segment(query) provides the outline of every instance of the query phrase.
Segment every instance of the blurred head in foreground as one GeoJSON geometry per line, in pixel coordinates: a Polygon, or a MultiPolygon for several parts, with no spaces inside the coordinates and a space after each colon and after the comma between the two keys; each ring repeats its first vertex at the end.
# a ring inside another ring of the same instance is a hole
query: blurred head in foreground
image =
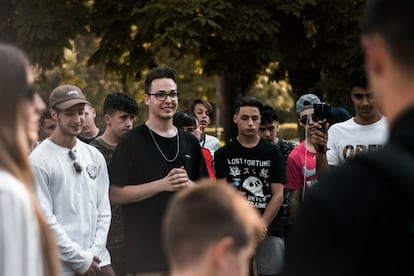
{"type": "Polygon", "coordinates": [[[265,227],[257,210],[231,186],[223,183],[215,183],[205,180],[190,188],[184,190],[176,195],[171,202],[164,218],[163,237],[167,255],[171,267],[172,275],[212,275],[241,276],[248,275],[249,262],[255,251],[257,244],[265,234],[265,227]]]}

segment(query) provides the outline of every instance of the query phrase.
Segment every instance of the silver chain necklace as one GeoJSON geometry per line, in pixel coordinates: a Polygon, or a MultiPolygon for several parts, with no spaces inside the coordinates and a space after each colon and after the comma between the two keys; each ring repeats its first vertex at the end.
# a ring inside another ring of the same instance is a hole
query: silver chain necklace
{"type": "Polygon", "coordinates": [[[162,151],[155,138],[152,130],[148,127],[149,131],[154,142],[158,150],[164,159],[168,162],[174,162],[177,158],[179,154],[179,138],[178,129],[177,132],[177,150],[176,154],[173,159],[168,159],[164,153],[162,151]]]}

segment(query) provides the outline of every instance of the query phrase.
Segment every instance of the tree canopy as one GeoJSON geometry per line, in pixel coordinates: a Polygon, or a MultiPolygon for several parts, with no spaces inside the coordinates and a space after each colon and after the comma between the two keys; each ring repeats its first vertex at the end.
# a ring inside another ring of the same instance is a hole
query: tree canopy
{"type": "Polygon", "coordinates": [[[235,130],[232,121],[233,106],[240,97],[251,92],[252,87],[259,74],[272,63],[277,64],[268,81],[288,78],[291,84],[294,100],[302,94],[310,91],[335,104],[343,103],[348,98],[346,77],[351,67],[362,61],[359,43],[359,32],[358,21],[364,0],[268,0],[258,1],[244,0],[147,0],[139,1],[85,0],[81,1],[67,0],[58,1],[46,0],[2,0],[0,14],[5,19],[0,25],[0,39],[16,43],[28,53],[33,63],[44,69],[59,66],[64,62],[64,48],[73,49],[73,41],[78,35],[93,34],[98,40],[97,48],[88,59],[88,66],[103,66],[106,72],[118,76],[124,88],[132,77],[138,81],[146,69],[173,59],[180,61],[189,56],[197,63],[201,73],[208,76],[216,76],[216,97],[208,97],[220,110],[225,140],[235,135],[235,130]]]}

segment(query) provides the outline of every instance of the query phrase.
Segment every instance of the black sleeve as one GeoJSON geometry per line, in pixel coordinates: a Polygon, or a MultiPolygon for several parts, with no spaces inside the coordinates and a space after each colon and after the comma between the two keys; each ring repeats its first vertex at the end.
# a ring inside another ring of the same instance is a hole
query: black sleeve
{"type": "Polygon", "coordinates": [[[225,147],[221,147],[223,148],[219,148],[214,154],[214,167],[216,175],[216,178],[219,179],[225,178],[227,177],[226,173],[226,169],[227,165],[226,164],[226,160],[225,147]]]}
{"type": "Polygon", "coordinates": [[[129,172],[134,171],[134,167],[131,166],[136,163],[132,159],[131,161],[132,156],[131,154],[132,152],[128,144],[128,140],[121,138],[113,154],[109,164],[109,171],[110,185],[123,186],[127,185],[132,183],[132,179],[130,179],[130,174],[129,172]]]}
{"type": "Polygon", "coordinates": [[[201,148],[197,139],[194,137],[196,141],[194,146],[196,154],[194,154],[195,158],[194,163],[195,161],[193,174],[190,178],[191,180],[196,181],[204,178],[208,178],[209,177],[202,153],[201,148]]]}
{"type": "Polygon", "coordinates": [[[285,184],[286,182],[286,171],[285,164],[283,156],[281,152],[278,147],[273,147],[272,161],[275,165],[274,170],[272,170],[272,178],[271,183],[280,183],[285,184]]]}

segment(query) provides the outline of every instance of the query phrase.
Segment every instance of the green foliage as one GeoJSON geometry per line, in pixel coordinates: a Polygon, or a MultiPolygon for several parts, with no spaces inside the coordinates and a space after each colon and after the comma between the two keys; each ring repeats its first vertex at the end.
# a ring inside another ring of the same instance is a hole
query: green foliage
{"type": "Polygon", "coordinates": [[[281,57],[279,50],[274,46],[277,42],[277,35],[279,28],[279,23],[274,11],[278,11],[277,1],[265,1],[258,3],[254,1],[221,1],[217,0],[205,1],[173,1],[169,0],[155,1],[145,1],[121,3],[105,0],[94,1],[91,18],[91,31],[95,32],[102,37],[100,48],[91,59],[90,63],[105,63],[108,69],[123,74],[140,71],[146,66],[154,64],[154,58],[162,50],[166,55],[178,59],[189,54],[199,57],[202,62],[204,73],[211,75],[218,74],[223,71],[237,72],[244,75],[243,79],[246,88],[252,85],[257,73],[270,61],[276,60],[281,57]],[[137,57],[134,61],[131,56],[137,57]],[[136,27],[136,31],[130,30],[136,27]]]}
{"type": "MultiPolygon", "coordinates": [[[[83,35],[75,38],[71,43],[71,50],[66,49],[64,55],[65,63],[60,67],[48,70],[40,70],[38,73],[37,90],[47,104],[48,96],[55,87],[62,84],[73,84],[79,86],[83,91],[89,100],[97,110],[97,115],[96,122],[100,127],[104,127],[102,114],[103,104],[106,95],[110,93],[122,91],[127,93],[134,98],[138,103],[142,101],[143,96],[143,92],[141,88],[142,83],[134,81],[136,79],[126,80],[126,85],[123,86],[119,76],[105,72],[105,67],[102,65],[87,66],[87,61],[90,56],[97,48],[100,40],[91,35],[83,35]]],[[[139,118],[146,118],[145,108],[142,106],[139,118]]]]}
{"type": "MultiPolygon", "coordinates": [[[[48,79],[69,80],[91,86],[95,77],[99,85],[92,89],[97,96],[108,91],[103,83],[113,77],[123,90],[138,91],[142,73],[157,64],[167,64],[177,68],[181,74],[180,85],[183,106],[194,97],[203,97],[214,103],[216,90],[223,94],[223,104],[230,105],[239,97],[248,93],[255,94],[266,102],[285,110],[289,109],[290,101],[283,102],[292,92],[295,98],[304,92],[313,91],[331,103],[341,103],[347,99],[346,76],[352,66],[363,61],[360,49],[358,21],[364,0],[264,0],[260,1],[246,0],[143,0],[139,1],[127,0],[118,1],[108,0],[35,0],[2,0],[1,5],[0,40],[14,42],[24,48],[33,63],[44,69],[61,70],[59,78],[53,77],[48,79]],[[263,78],[259,77],[271,63],[278,63],[277,68],[263,78]],[[291,89],[281,89],[279,80],[290,80],[291,89]],[[74,60],[66,60],[64,48],[76,54],[74,60]],[[95,73],[78,70],[77,66],[87,67],[95,73]],[[91,35],[92,40],[78,38],[91,35]],[[215,87],[216,83],[224,87],[215,87]]],[[[230,114],[222,114],[226,120],[231,120],[230,114]]]]}
{"type": "MultiPolygon", "coordinates": [[[[348,73],[353,66],[362,63],[362,54],[359,41],[359,19],[364,0],[354,0],[350,1],[338,0],[316,0],[313,5],[305,5],[299,20],[291,16],[286,18],[280,33],[284,38],[280,43],[283,50],[284,56],[280,63],[281,72],[287,71],[291,77],[293,89],[298,86],[302,91],[294,91],[297,96],[306,92],[311,91],[331,102],[338,103],[342,102],[348,94],[346,82],[348,73]],[[303,74],[309,74],[310,78],[300,85],[296,83],[298,78],[301,82],[303,74]]],[[[279,71],[273,77],[278,78],[279,71]]]]}
{"type": "Polygon", "coordinates": [[[62,64],[64,55],[63,48],[71,48],[70,40],[74,38],[76,35],[85,33],[89,10],[88,1],[64,1],[44,0],[40,1],[22,0],[1,1],[8,7],[2,11],[6,24],[0,26],[0,40],[13,42],[16,43],[28,53],[32,63],[40,66],[43,68],[52,68],[62,64]]]}

